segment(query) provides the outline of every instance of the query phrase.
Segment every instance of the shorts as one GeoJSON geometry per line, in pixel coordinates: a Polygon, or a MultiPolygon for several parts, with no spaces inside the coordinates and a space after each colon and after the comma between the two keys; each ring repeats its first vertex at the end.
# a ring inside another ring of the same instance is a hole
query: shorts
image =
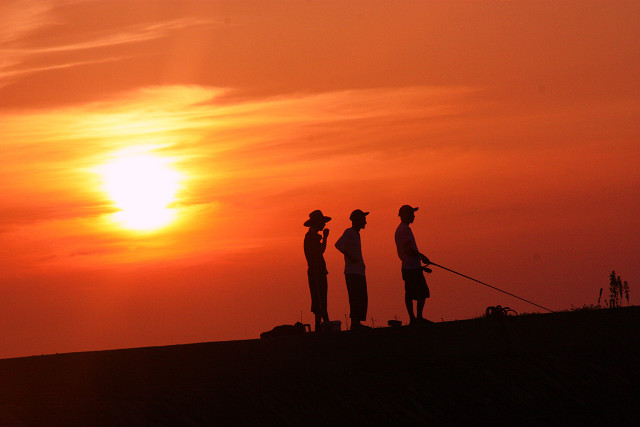
{"type": "Polygon", "coordinates": [[[367,312],[368,304],[367,284],[365,275],[345,273],[346,284],[348,293],[350,308],[350,319],[357,321],[365,321],[367,312]]]}
{"type": "Polygon", "coordinates": [[[402,269],[402,277],[405,283],[405,299],[418,300],[425,299],[430,297],[430,292],[425,279],[423,270],[419,268],[417,269],[402,269]]]}

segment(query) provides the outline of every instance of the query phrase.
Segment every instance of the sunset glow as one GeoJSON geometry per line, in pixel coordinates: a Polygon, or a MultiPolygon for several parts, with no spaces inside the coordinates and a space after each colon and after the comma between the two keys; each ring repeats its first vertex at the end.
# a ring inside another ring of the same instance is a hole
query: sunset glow
{"type": "MultiPolygon", "coordinates": [[[[435,262],[557,311],[595,303],[612,270],[631,284],[631,304],[640,301],[639,227],[640,197],[640,1],[353,0],[347,1],[248,0],[147,0],[1,0],[0,41],[0,315],[0,357],[99,349],[252,338],[280,324],[313,323],[303,242],[309,212],[318,209],[332,218],[325,256],[328,272],[328,311],[331,319],[344,319],[349,312],[343,256],[334,246],[356,208],[370,213],[361,234],[369,300],[367,324],[408,319],[403,297],[404,287],[394,239],[400,205],[419,206],[412,228],[419,250],[435,262]]],[[[539,309],[435,268],[427,278],[431,293],[424,316],[435,321],[473,318],[498,304],[524,313],[539,309]]]]}
{"type": "Polygon", "coordinates": [[[126,228],[143,231],[153,230],[169,224],[175,216],[175,211],[168,206],[175,201],[176,194],[180,187],[181,175],[169,165],[169,160],[149,154],[124,154],[98,169],[104,178],[104,189],[120,211],[114,214],[115,219],[126,228]]]}

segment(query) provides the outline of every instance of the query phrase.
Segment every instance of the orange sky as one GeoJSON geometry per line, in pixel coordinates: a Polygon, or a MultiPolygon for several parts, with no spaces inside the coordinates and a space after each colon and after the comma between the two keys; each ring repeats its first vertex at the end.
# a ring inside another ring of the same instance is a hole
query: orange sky
{"type": "MultiPolygon", "coordinates": [[[[0,357],[233,339],[254,338],[277,324],[312,321],[302,244],[308,212],[318,208],[333,218],[328,252],[330,317],[344,321],[348,308],[342,257],[332,245],[349,223],[348,214],[357,207],[371,212],[362,237],[369,284],[370,314],[378,325],[395,316],[406,321],[400,266],[392,240],[400,204],[420,206],[413,229],[420,249],[436,262],[557,310],[595,303],[613,268],[631,284],[632,303],[637,302],[640,193],[640,1],[312,1],[6,0],[0,3],[0,229],[0,357]],[[144,231],[131,230],[116,220],[120,207],[105,187],[104,168],[129,152],[156,159],[181,178],[169,207],[175,218],[166,226],[144,231]]],[[[437,269],[428,279],[432,293],[425,310],[427,318],[450,320],[479,316],[488,305],[503,304],[528,313],[539,309],[437,269]]]]}

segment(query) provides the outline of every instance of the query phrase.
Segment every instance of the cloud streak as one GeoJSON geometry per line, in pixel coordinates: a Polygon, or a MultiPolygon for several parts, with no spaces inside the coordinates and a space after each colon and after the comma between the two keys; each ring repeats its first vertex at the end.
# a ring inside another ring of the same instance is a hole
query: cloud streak
{"type": "MultiPolygon", "coordinates": [[[[97,32],[94,36],[90,33],[83,35],[85,40],[73,40],[66,43],[61,41],[56,44],[30,37],[35,32],[51,26],[65,26],[56,15],[56,8],[78,2],[20,1],[0,5],[0,13],[7,24],[0,31],[0,87],[5,86],[21,76],[36,73],[114,61],[120,61],[134,56],[132,55],[112,55],[82,59],[77,57],[83,52],[96,52],[125,45],[135,45],[164,38],[175,32],[189,28],[210,27],[217,24],[212,20],[189,17],[185,17],[159,22],[140,23],[123,28],[114,28],[97,32]],[[75,60],[68,60],[67,55],[77,53],[75,60]],[[27,64],[43,61],[47,64],[34,66],[27,64]]],[[[148,53],[140,52],[135,56],[142,56],[148,53]]]]}
{"type": "Polygon", "coordinates": [[[214,23],[212,21],[193,18],[183,18],[170,21],[157,23],[139,24],[126,29],[118,29],[117,33],[107,35],[80,42],[51,46],[37,47],[37,46],[19,49],[3,49],[0,53],[25,57],[32,55],[56,53],[63,53],[76,51],[118,46],[126,44],[130,44],[139,43],[166,37],[171,33],[178,30],[203,26],[210,26],[214,23]]]}
{"type": "MultiPolygon", "coordinates": [[[[249,101],[232,101],[223,89],[192,86],[147,87],[104,101],[73,107],[7,114],[0,121],[6,141],[0,149],[0,187],[6,208],[0,217],[6,247],[18,244],[15,236],[42,235],[52,244],[41,244],[38,258],[59,264],[84,258],[100,262],[130,261],[163,257],[196,257],[207,252],[243,250],[234,243],[234,223],[246,221],[242,248],[257,248],[279,238],[259,230],[267,221],[280,228],[299,206],[313,206],[317,188],[339,200],[351,197],[350,188],[359,188],[365,204],[389,203],[413,192],[400,183],[412,182],[430,189],[440,213],[448,217],[510,216],[512,223],[530,224],[532,214],[549,209],[564,210],[563,215],[572,215],[563,194],[580,194],[582,185],[612,178],[587,179],[581,170],[587,165],[595,165],[602,157],[578,154],[560,168],[553,167],[556,158],[566,159],[581,144],[569,138],[554,144],[552,155],[545,141],[557,131],[557,125],[569,121],[563,106],[545,112],[492,110],[485,91],[472,88],[434,88],[370,89],[276,97],[249,101]],[[108,218],[116,209],[101,188],[101,179],[94,168],[112,160],[122,149],[147,151],[166,158],[187,177],[173,206],[179,212],[177,225],[144,244],[136,237],[136,254],[131,253],[129,239],[108,218]],[[533,114],[544,125],[518,136],[518,130],[533,114]],[[476,195],[468,194],[465,183],[487,181],[476,195]],[[497,199],[490,194],[493,187],[502,187],[509,196],[497,199]],[[490,129],[480,118],[484,113],[493,116],[490,129]],[[456,196],[465,198],[464,207],[450,201],[456,196]],[[56,247],[56,254],[45,255],[48,247],[56,247]],[[527,143],[514,144],[514,134],[527,143]],[[517,190],[522,185],[530,187],[525,194],[517,190]],[[563,187],[555,189],[557,180],[562,180],[563,187]],[[215,242],[204,237],[215,233],[215,242]],[[531,203],[534,193],[541,201],[531,203]],[[261,221],[248,219],[259,214],[261,221]],[[546,175],[538,176],[540,170],[547,170],[546,175]],[[488,130],[501,130],[494,136],[488,130]]],[[[608,120],[630,107],[624,103],[600,120],[608,120]]],[[[572,107],[571,114],[580,121],[598,121],[596,116],[586,119],[572,107]]],[[[624,147],[608,146],[606,157],[616,156],[624,147]]],[[[590,207],[589,198],[583,198],[578,202],[590,207]]]]}
{"type": "Polygon", "coordinates": [[[3,18],[3,24],[0,28],[0,46],[5,46],[11,43],[22,40],[35,31],[45,26],[53,24],[55,21],[52,17],[51,12],[54,8],[54,4],[63,4],[68,2],[60,2],[32,0],[5,0],[0,5],[0,14],[3,18]]]}
{"type": "MultiPolygon", "coordinates": [[[[2,161],[0,188],[9,204],[0,217],[5,236],[19,230],[46,230],[47,223],[56,224],[54,235],[41,231],[36,234],[65,242],[64,230],[75,229],[81,237],[74,238],[75,242],[86,240],[88,246],[95,246],[96,236],[114,231],[105,221],[115,209],[101,189],[100,177],[92,171],[122,149],[146,150],[168,158],[188,176],[187,182],[175,205],[181,213],[185,230],[194,228],[187,223],[196,224],[192,237],[208,227],[205,206],[234,205],[240,200],[259,200],[289,191],[297,191],[300,185],[310,185],[327,164],[345,163],[344,173],[334,173],[330,180],[336,183],[345,178],[353,178],[360,168],[366,167],[368,155],[383,155],[388,136],[372,137],[371,124],[378,122],[373,131],[391,127],[401,135],[403,126],[416,121],[454,116],[455,105],[472,91],[468,89],[415,88],[411,89],[352,91],[278,98],[233,104],[225,100],[223,90],[193,86],[172,86],[145,89],[129,93],[107,102],[92,103],[77,107],[7,114],[0,121],[7,142],[0,149],[2,161]],[[305,175],[309,178],[297,181],[290,178],[305,175]],[[411,105],[413,113],[405,113],[411,105]]],[[[100,254],[101,250],[80,247],[66,252],[77,254],[100,254]]],[[[231,248],[233,237],[222,231],[217,242],[231,248]]],[[[220,216],[220,224],[235,219],[237,212],[220,216]]],[[[192,247],[201,250],[212,250],[210,244],[194,243],[192,247]]],[[[375,178],[377,172],[369,170],[368,179],[375,178]]],[[[381,177],[388,174],[380,170],[381,177]]]]}

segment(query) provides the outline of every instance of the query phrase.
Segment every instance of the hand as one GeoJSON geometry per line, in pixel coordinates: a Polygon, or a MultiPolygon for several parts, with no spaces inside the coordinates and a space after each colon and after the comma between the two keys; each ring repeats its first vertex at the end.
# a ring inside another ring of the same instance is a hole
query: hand
{"type": "Polygon", "coordinates": [[[324,229],[323,232],[323,236],[325,240],[328,237],[329,233],[329,229],[324,229]]]}
{"type": "Polygon", "coordinates": [[[420,257],[422,261],[425,265],[427,265],[431,264],[430,260],[425,256],[421,254],[420,257]]]}

